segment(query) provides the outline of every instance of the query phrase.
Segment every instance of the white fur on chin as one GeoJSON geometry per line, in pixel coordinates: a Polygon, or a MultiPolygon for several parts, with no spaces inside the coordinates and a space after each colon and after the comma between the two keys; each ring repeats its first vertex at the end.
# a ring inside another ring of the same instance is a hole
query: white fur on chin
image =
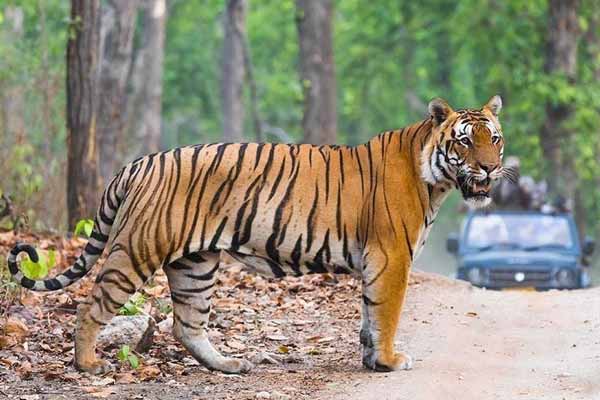
{"type": "Polygon", "coordinates": [[[466,204],[467,204],[470,209],[478,209],[483,208],[487,206],[491,203],[491,199],[490,197],[486,197],[482,199],[478,198],[471,198],[465,199],[466,204]]]}

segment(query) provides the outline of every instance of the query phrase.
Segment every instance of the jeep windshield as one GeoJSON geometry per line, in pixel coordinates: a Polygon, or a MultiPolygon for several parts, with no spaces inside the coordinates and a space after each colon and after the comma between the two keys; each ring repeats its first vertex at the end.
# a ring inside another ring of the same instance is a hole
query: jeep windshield
{"type": "Polygon", "coordinates": [[[525,214],[509,214],[491,213],[474,215],[468,223],[466,235],[466,244],[468,248],[481,251],[495,249],[519,249],[528,251],[543,250],[570,250],[574,246],[573,233],[568,219],[565,215],[525,214]]]}

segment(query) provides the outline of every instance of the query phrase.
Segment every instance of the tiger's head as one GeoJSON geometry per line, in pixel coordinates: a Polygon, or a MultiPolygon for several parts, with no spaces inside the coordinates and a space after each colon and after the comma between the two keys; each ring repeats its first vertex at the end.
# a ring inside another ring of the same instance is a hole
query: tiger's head
{"type": "Polygon", "coordinates": [[[472,207],[483,207],[489,204],[491,200],[490,194],[492,181],[505,176],[510,178],[511,171],[502,167],[504,141],[498,116],[502,106],[502,99],[498,96],[494,96],[480,109],[467,109],[454,111],[446,101],[438,98],[431,101],[428,107],[432,123],[432,132],[431,139],[422,151],[422,176],[429,184],[447,183],[452,184],[459,188],[465,201],[472,207]]]}

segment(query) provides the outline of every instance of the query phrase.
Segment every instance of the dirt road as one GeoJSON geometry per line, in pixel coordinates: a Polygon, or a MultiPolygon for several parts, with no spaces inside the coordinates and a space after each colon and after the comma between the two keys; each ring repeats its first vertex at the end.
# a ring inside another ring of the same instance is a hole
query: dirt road
{"type": "Polygon", "coordinates": [[[397,338],[399,347],[408,351],[416,361],[412,371],[376,375],[370,374],[321,394],[320,399],[399,399],[421,400],[554,399],[600,399],[600,288],[566,292],[497,292],[470,288],[464,285],[435,278],[411,288],[403,322],[397,338]]]}

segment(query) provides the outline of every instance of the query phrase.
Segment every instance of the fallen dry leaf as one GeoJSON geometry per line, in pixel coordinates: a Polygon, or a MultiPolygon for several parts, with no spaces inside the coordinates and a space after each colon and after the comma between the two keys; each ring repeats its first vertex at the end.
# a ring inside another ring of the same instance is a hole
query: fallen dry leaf
{"type": "Polygon", "coordinates": [[[0,350],[14,346],[17,344],[17,340],[15,337],[7,336],[0,336],[0,350]]]}
{"type": "Polygon", "coordinates": [[[286,341],[290,339],[286,336],[284,335],[274,334],[272,335],[267,335],[266,338],[270,340],[277,341],[286,341]]]}
{"type": "Polygon", "coordinates": [[[337,339],[335,338],[337,337],[327,336],[329,337],[324,337],[317,340],[315,341],[318,343],[326,343],[331,342],[337,339]]]}
{"type": "Polygon", "coordinates": [[[90,396],[96,398],[106,398],[116,393],[115,389],[108,387],[82,387],[82,391],[83,390],[90,396]]]}
{"type": "Polygon", "coordinates": [[[289,347],[288,347],[284,345],[278,347],[278,351],[283,354],[288,354],[289,352],[289,347]]]}
{"type": "Polygon", "coordinates": [[[68,382],[75,382],[80,380],[81,378],[81,374],[76,372],[71,372],[62,375],[62,379],[68,382]]]}
{"type": "Polygon", "coordinates": [[[149,365],[140,368],[138,373],[139,373],[141,379],[144,380],[148,380],[153,378],[161,374],[161,370],[157,367],[155,366],[149,365]]]}
{"type": "Polygon", "coordinates": [[[18,373],[22,380],[23,379],[27,379],[30,375],[32,371],[32,366],[30,362],[26,361],[25,361],[20,364],[20,365],[16,367],[15,371],[18,373]]]}
{"type": "Polygon", "coordinates": [[[227,342],[227,346],[235,350],[242,351],[246,349],[246,347],[244,344],[237,340],[228,340],[227,342]]]}
{"type": "Polygon", "coordinates": [[[135,382],[136,380],[134,376],[131,372],[126,372],[122,373],[119,373],[114,376],[116,383],[121,384],[126,384],[135,382]]]}
{"type": "Polygon", "coordinates": [[[9,317],[6,322],[4,326],[4,332],[6,336],[13,338],[20,342],[24,340],[24,338],[28,336],[29,330],[27,326],[24,322],[17,318],[13,317],[9,317]]]}
{"type": "Polygon", "coordinates": [[[111,385],[115,383],[115,379],[110,377],[106,377],[104,378],[95,380],[91,382],[91,385],[96,386],[104,386],[111,385]]]}

